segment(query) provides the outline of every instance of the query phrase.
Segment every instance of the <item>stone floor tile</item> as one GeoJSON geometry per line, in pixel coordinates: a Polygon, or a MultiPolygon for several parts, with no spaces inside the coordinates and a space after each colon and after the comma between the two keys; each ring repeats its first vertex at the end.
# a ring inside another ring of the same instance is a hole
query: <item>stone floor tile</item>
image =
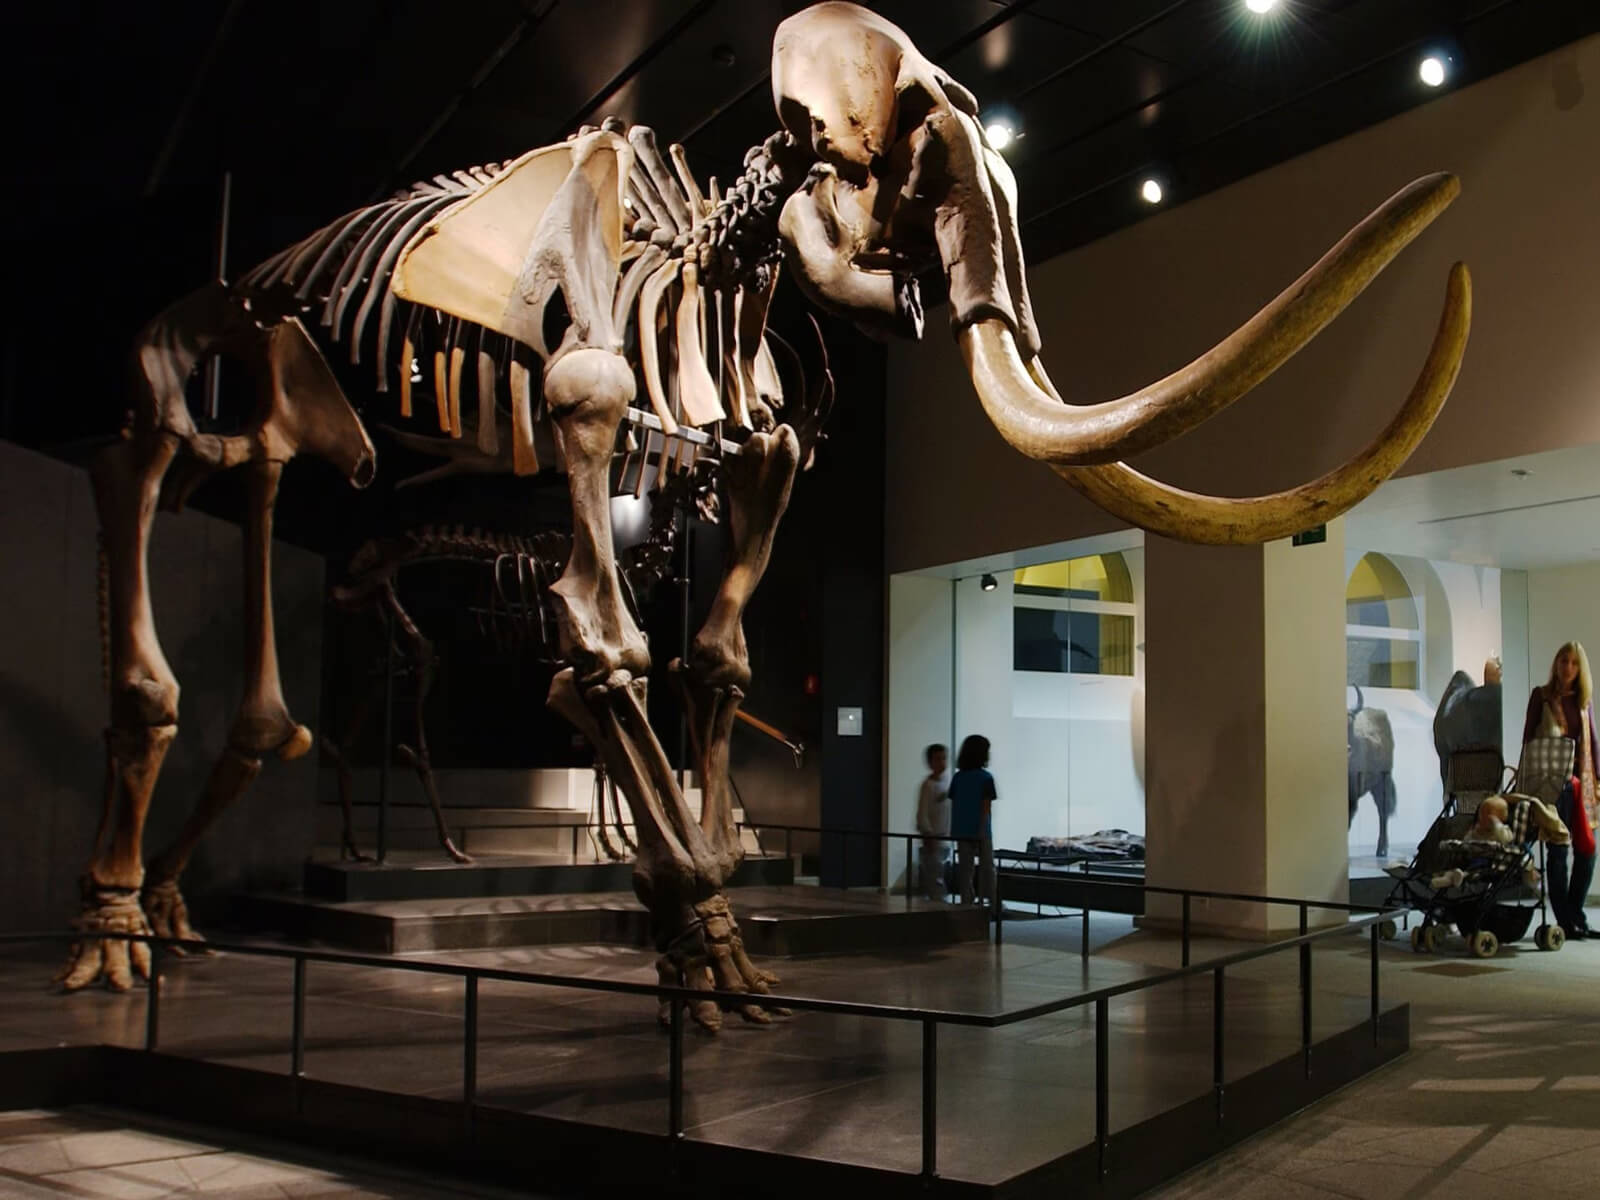
{"type": "Polygon", "coordinates": [[[68,1155],[57,1136],[46,1139],[22,1144],[0,1146],[0,1170],[7,1173],[34,1176],[71,1170],[78,1166],[68,1155]]]}
{"type": "Polygon", "coordinates": [[[158,1134],[134,1129],[108,1129],[63,1136],[59,1144],[74,1167],[102,1167],[120,1164],[169,1159],[188,1153],[191,1149],[187,1143],[158,1134]]]}
{"type": "Polygon", "coordinates": [[[146,1200],[150,1198],[184,1194],[190,1191],[187,1177],[175,1161],[169,1159],[101,1166],[42,1176],[40,1182],[62,1188],[67,1195],[100,1198],[107,1200],[146,1200]]]}
{"type": "Polygon", "coordinates": [[[1367,1200],[1391,1200],[1410,1193],[1440,1173],[1431,1168],[1387,1162],[1352,1161],[1295,1172],[1292,1177],[1294,1182],[1322,1188],[1326,1191],[1367,1200]]]}

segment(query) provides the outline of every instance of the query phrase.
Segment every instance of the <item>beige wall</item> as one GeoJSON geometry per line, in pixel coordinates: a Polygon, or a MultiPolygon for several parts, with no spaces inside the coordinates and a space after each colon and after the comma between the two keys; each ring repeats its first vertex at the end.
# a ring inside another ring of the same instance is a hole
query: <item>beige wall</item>
{"type": "MultiPolygon", "coordinates": [[[[1282,487],[1319,473],[1356,450],[1380,429],[1408,391],[1435,327],[1448,267],[1458,258],[1469,262],[1476,282],[1473,333],[1462,374],[1443,416],[1404,471],[1421,472],[1600,439],[1600,41],[1596,36],[1142,222],[1034,269],[1031,279],[1051,374],[1068,399],[1094,402],[1127,392],[1189,361],[1246,319],[1391,192],[1422,173],[1447,168],[1462,178],[1462,196],[1331,328],[1244,401],[1176,444],[1138,459],[1138,466],[1176,483],[1234,494],[1282,487]]],[[[931,314],[924,344],[892,346],[889,367],[886,543],[890,573],[1106,531],[1117,524],[1038,466],[1019,458],[988,425],[967,383],[940,310],[931,314]]],[[[1023,214],[1047,197],[1023,195],[1023,214]]]]}
{"type": "MultiPolygon", "coordinates": [[[[1346,774],[1345,695],[1346,670],[1344,521],[1329,522],[1326,543],[1296,547],[1288,540],[1262,546],[1264,586],[1265,791],[1268,895],[1349,900],[1346,774]]],[[[1268,927],[1280,929],[1298,925],[1297,911],[1277,905],[1268,912],[1268,927]]]]}
{"type": "MultiPolygon", "coordinates": [[[[1267,886],[1267,826],[1265,815],[1263,555],[1259,547],[1204,548],[1148,536],[1146,540],[1146,780],[1147,876],[1152,885],[1263,894],[1267,886]]],[[[1193,916],[1202,925],[1262,926],[1263,914],[1253,906],[1197,900],[1193,916]]],[[[1150,896],[1147,913],[1170,917],[1178,912],[1177,902],[1150,896]]]]}
{"type": "MultiPolygon", "coordinates": [[[[1590,658],[1592,669],[1600,656],[1600,563],[1588,563],[1564,567],[1529,571],[1527,575],[1529,687],[1544,683],[1548,678],[1552,661],[1558,647],[1570,639],[1582,642],[1590,658]]],[[[1527,698],[1526,689],[1515,701],[1520,721],[1527,698]]]]}

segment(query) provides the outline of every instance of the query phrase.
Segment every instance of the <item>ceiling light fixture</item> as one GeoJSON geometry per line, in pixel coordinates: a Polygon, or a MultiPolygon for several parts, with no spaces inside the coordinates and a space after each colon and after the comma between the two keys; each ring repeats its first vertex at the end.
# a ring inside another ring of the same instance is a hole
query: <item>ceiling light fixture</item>
{"type": "Polygon", "coordinates": [[[998,583],[997,579],[993,574],[987,573],[981,577],[980,586],[983,591],[988,592],[996,590],[998,583]]]}
{"type": "Polygon", "coordinates": [[[1419,75],[1423,83],[1430,87],[1439,87],[1445,82],[1447,74],[1446,60],[1438,55],[1430,55],[1422,59],[1419,65],[1419,75]]]}
{"type": "Polygon", "coordinates": [[[1164,195],[1164,190],[1160,182],[1153,178],[1146,178],[1140,186],[1140,196],[1148,204],[1155,205],[1162,202],[1164,195]]]}
{"type": "Polygon", "coordinates": [[[985,126],[984,133],[986,138],[991,147],[997,151],[1004,151],[1011,143],[1016,135],[1012,127],[1008,122],[1001,120],[993,120],[985,126]]]}
{"type": "Polygon", "coordinates": [[[1278,0],[1246,0],[1246,6],[1252,13],[1263,14],[1270,12],[1278,6],[1278,0]]]}

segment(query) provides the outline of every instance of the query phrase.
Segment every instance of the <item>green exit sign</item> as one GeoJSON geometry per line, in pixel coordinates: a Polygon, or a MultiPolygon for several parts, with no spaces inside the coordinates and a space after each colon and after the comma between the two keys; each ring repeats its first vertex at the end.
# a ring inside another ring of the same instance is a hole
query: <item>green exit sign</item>
{"type": "Polygon", "coordinates": [[[1313,528],[1293,535],[1292,544],[1296,546],[1320,544],[1326,542],[1326,524],[1320,524],[1313,528]]]}

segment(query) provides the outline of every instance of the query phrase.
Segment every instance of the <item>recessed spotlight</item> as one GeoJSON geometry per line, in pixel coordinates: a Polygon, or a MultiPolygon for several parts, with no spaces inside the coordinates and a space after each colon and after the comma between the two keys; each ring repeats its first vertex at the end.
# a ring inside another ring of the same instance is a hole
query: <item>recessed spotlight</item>
{"type": "Polygon", "coordinates": [[[985,136],[990,146],[997,151],[1004,151],[1011,143],[1016,135],[1012,127],[1007,121],[995,120],[987,124],[984,130],[985,136]]]}
{"type": "Polygon", "coordinates": [[[1263,14],[1270,12],[1278,6],[1278,0],[1246,0],[1246,6],[1252,13],[1263,14]]]}
{"type": "Polygon", "coordinates": [[[992,574],[986,573],[981,577],[980,584],[981,589],[986,592],[996,590],[998,583],[996,577],[992,574]]]}
{"type": "Polygon", "coordinates": [[[1153,205],[1161,203],[1164,196],[1164,190],[1160,182],[1153,178],[1147,178],[1141,183],[1139,195],[1147,203],[1153,205]]]}
{"type": "Polygon", "coordinates": [[[1422,59],[1419,65],[1419,75],[1423,83],[1431,87],[1439,87],[1445,82],[1447,74],[1446,60],[1438,55],[1430,55],[1422,59]]]}

